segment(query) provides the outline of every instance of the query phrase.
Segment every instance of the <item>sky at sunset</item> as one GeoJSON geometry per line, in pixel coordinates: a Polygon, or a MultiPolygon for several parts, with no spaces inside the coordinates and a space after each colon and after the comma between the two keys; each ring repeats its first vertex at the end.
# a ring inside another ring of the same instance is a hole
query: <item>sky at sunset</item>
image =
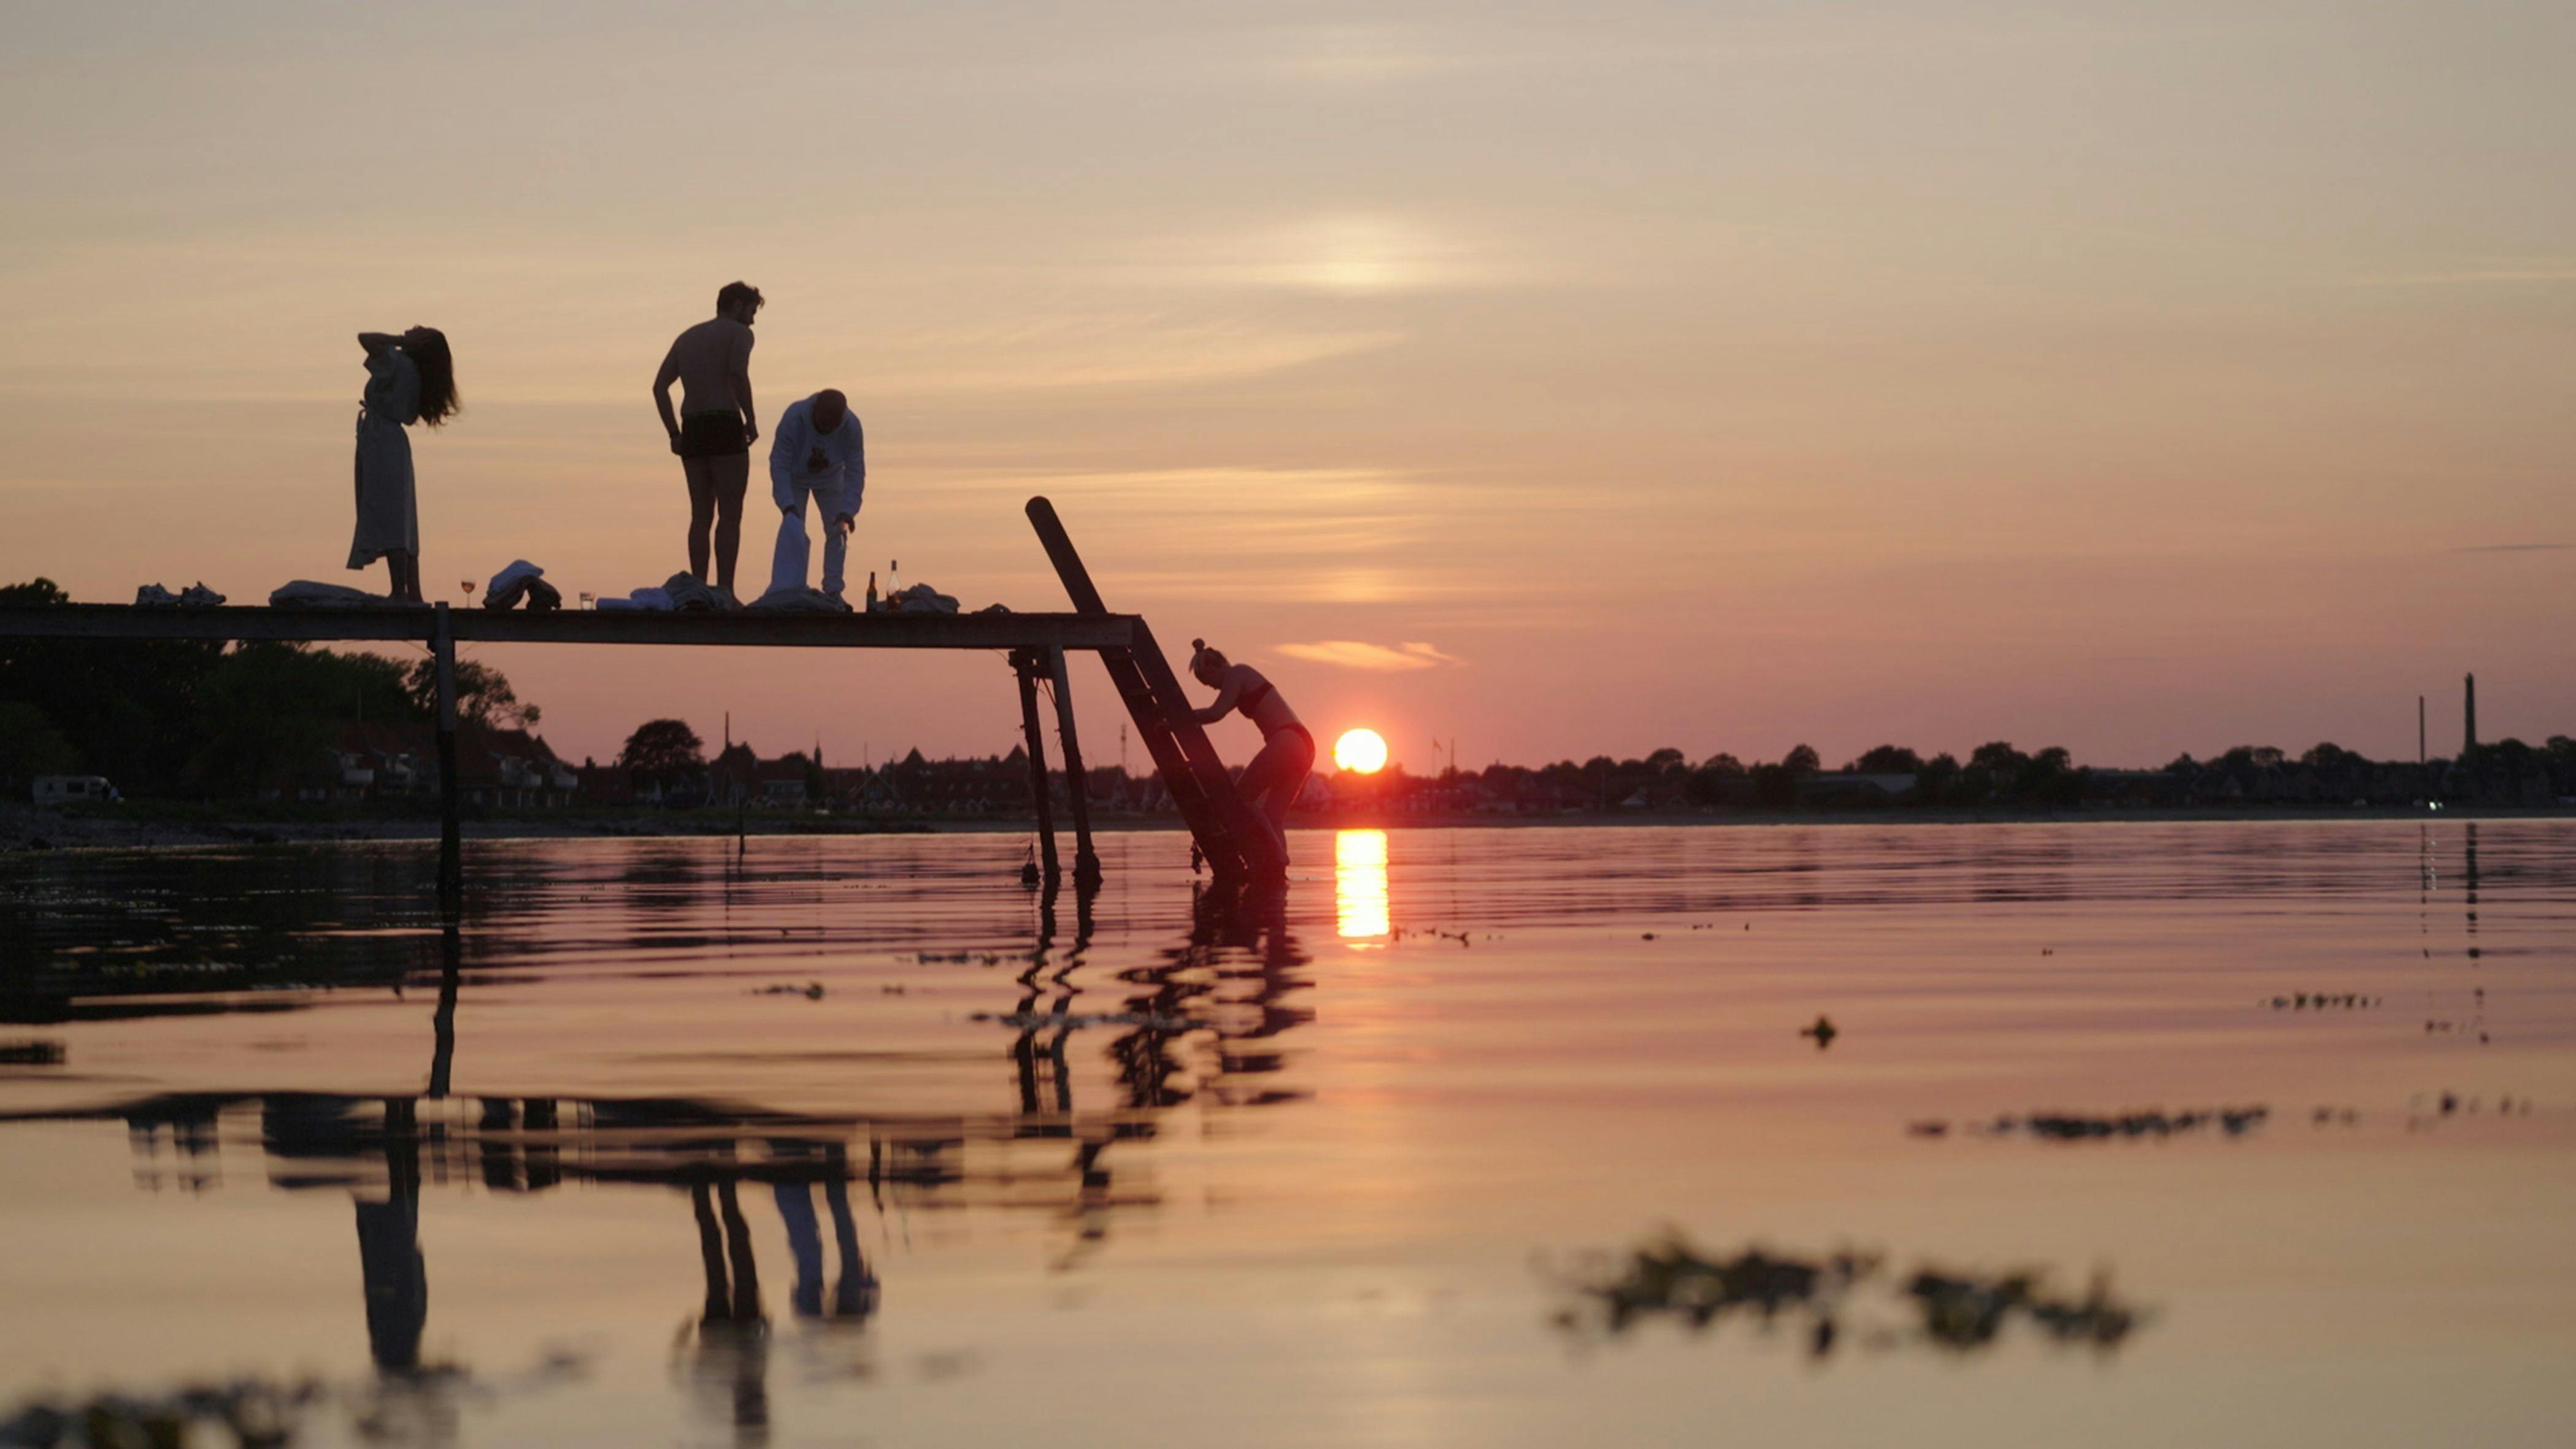
{"type": "MultiPolygon", "coordinates": [[[[246,603],[293,577],[385,585],[346,571],[359,330],[438,325],[453,341],[465,411],[444,430],[414,429],[426,579],[435,598],[525,556],[565,589],[623,593],[681,568],[685,494],[646,391],[666,344],[738,276],[766,291],[752,373],[765,431],[791,399],[840,386],[868,427],[872,474],[854,553],[979,606],[1064,607],[1019,506],[1053,497],[1108,597],[1181,651],[1199,634],[1266,670],[1318,734],[1372,724],[1415,771],[1454,736],[1462,763],[1818,747],[1830,765],[1884,740],[1963,753],[1992,738],[2122,765],[2258,742],[2412,756],[2416,694],[2433,695],[2436,753],[2456,747],[2459,675],[2476,670],[2485,735],[2576,733],[2576,8],[2482,3],[1278,5],[229,4],[19,6],[0,65],[0,581],[48,575],[90,601],[202,580],[246,603]]],[[[986,655],[488,647],[562,754],[608,756],[640,719],[672,713],[775,752],[820,740],[828,761],[1009,749],[1019,716],[1005,665],[986,655]]],[[[1115,762],[1119,711],[1100,672],[1076,667],[1088,754],[1115,762]]],[[[776,517],[756,474],[742,552],[748,594],[765,579],[776,517]]],[[[1235,759],[1255,742],[1239,719],[1216,734],[1235,759]]]]}

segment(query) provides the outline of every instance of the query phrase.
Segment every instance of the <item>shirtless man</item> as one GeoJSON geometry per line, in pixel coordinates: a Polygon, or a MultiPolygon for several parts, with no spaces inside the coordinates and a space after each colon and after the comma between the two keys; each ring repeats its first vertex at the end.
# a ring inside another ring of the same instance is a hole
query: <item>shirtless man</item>
{"type": "Polygon", "coordinates": [[[707,583],[712,525],[717,587],[732,591],[748,477],[748,448],[759,437],[747,362],[754,343],[751,325],[764,300],[757,289],[737,280],[719,290],[716,316],[687,329],[674,341],[654,379],[653,395],[673,451],[683,460],[692,511],[687,543],[690,572],[707,583]],[[683,387],[683,402],[676,416],[668,390],[676,379],[683,387]]]}

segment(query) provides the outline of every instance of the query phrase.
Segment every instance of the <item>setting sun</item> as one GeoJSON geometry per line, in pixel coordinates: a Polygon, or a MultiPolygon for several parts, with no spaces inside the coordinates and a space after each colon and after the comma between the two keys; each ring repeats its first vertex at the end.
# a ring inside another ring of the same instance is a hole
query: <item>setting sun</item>
{"type": "Polygon", "coordinates": [[[1338,768],[1364,774],[1375,773],[1387,763],[1388,753],[1384,739],[1372,729],[1360,728],[1347,731],[1337,741],[1334,751],[1334,763],[1338,768]]]}

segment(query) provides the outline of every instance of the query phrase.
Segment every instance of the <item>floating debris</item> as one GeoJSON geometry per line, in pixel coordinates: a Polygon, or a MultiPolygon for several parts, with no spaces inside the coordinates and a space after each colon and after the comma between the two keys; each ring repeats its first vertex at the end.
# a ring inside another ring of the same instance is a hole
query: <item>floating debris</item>
{"type": "Polygon", "coordinates": [[[0,1065],[56,1066],[64,1064],[67,1058],[65,1045],[58,1041],[39,1039],[13,1041],[0,1041],[0,1065]]]}
{"type": "Polygon", "coordinates": [[[1678,1234],[1668,1232],[1589,1276],[1564,1281],[1578,1301],[1555,1314],[1557,1327],[1575,1336],[1615,1337],[1650,1319],[1670,1318],[1697,1334],[1730,1316],[1753,1319],[1764,1332],[1795,1319],[1809,1357],[1826,1358],[1848,1337],[1873,1350],[1914,1344],[1967,1352],[1991,1346],[2017,1320],[2055,1343],[2114,1350],[2148,1317],[2144,1311],[2113,1298],[2107,1273],[2097,1272],[2082,1297],[2050,1294],[2042,1270],[2022,1269],[1994,1276],[1923,1266],[1895,1285],[1882,1276],[1883,1254],[1846,1250],[1810,1260],[1752,1245],[1727,1258],[1706,1255],[1678,1234]],[[1890,1290],[1867,1296],[1862,1290],[1882,1286],[1890,1290]]]}
{"type": "MultiPolygon", "coordinates": [[[[2178,1112],[2132,1111],[2103,1116],[2040,1110],[2020,1116],[2001,1115],[1982,1123],[1961,1123],[1962,1133],[1993,1137],[2021,1134],[2052,1141],[2084,1141],[2158,1139],[2214,1128],[2231,1137],[2241,1136],[2268,1120],[2270,1108],[2260,1106],[2190,1109],[2178,1112]]],[[[1941,1119],[1920,1119],[1907,1124],[1908,1136],[1939,1137],[1947,1135],[1951,1124],[1941,1119]]],[[[2347,1109],[2346,1121],[2356,1116],[2347,1109]]]]}
{"type": "Polygon", "coordinates": [[[197,1449],[272,1449],[301,1441],[309,1428],[336,1442],[409,1442],[415,1421],[426,1412],[430,1422],[452,1420],[461,1404],[538,1393],[584,1376],[589,1366],[579,1354],[554,1349],[526,1370],[491,1378],[454,1364],[429,1364],[385,1376],[334,1382],[311,1377],[295,1380],[248,1377],[220,1383],[191,1383],[156,1391],[102,1391],[78,1402],[42,1392],[23,1399],[0,1420],[0,1446],[58,1449],[193,1446],[197,1449]]]}
{"type": "Polygon", "coordinates": [[[1007,1014],[978,1012],[970,1015],[968,1020],[1002,1025],[1023,1030],[1036,1030],[1050,1027],[1077,1028],[1112,1026],[1138,1027],[1165,1032],[1190,1031],[1201,1024],[1190,1019],[1135,1012],[1111,1013],[1053,1013],[1023,1012],[1007,1014]]]}
{"type": "Polygon", "coordinates": [[[1924,1269],[1911,1278],[1905,1291],[1921,1306],[1923,1332],[1933,1342],[1947,1349],[1966,1350],[1989,1346],[2006,1323],[2017,1314],[2060,1343],[2086,1344],[2104,1350],[2116,1348],[2139,1324],[2141,1313],[2111,1299],[2107,1273],[2097,1272],[2083,1299],[2053,1298],[2040,1291],[2040,1274],[2028,1271],[1993,1280],[1924,1269]]]}
{"type": "Polygon", "coordinates": [[[752,989],[750,994],[761,996],[778,996],[791,995],[802,996],[810,1000],[820,1000],[826,995],[826,989],[822,983],[816,981],[800,986],[792,984],[776,984],[752,989]]]}
{"type": "Polygon", "coordinates": [[[2383,1004],[2383,998],[2356,993],[2313,993],[2302,992],[2286,995],[2274,995],[2267,1003],[2271,1009],[2297,1011],[2340,1009],[2348,1010],[2374,1008],[2383,1004]]]}
{"type": "Polygon", "coordinates": [[[1800,1030],[1799,1036],[1814,1039],[1820,1051],[1829,1048],[1833,1040],[1840,1033],[1827,1016],[1820,1014],[1815,1023],[1800,1030]]]}

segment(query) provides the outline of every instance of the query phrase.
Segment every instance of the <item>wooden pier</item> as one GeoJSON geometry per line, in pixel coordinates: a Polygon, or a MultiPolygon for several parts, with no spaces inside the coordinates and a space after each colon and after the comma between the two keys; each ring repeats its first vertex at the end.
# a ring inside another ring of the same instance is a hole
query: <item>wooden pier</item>
{"type": "Polygon", "coordinates": [[[1266,821],[1242,800],[1142,616],[1109,612],[1048,499],[1032,498],[1026,511],[1074,606],[1071,612],[813,614],[453,609],[447,604],[338,607],[207,607],[82,604],[0,606],[0,637],[406,643],[426,646],[435,662],[444,867],[457,869],[462,797],[456,764],[456,647],[461,642],[743,647],[888,648],[1005,651],[1017,676],[1047,883],[1060,877],[1037,692],[1042,681],[1054,696],[1075,839],[1074,870],[1077,886],[1098,880],[1065,654],[1082,651],[1098,655],[1204,858],[1220,882],[1251,883],[1283,879],[1286,861],[1266,821]]]}

